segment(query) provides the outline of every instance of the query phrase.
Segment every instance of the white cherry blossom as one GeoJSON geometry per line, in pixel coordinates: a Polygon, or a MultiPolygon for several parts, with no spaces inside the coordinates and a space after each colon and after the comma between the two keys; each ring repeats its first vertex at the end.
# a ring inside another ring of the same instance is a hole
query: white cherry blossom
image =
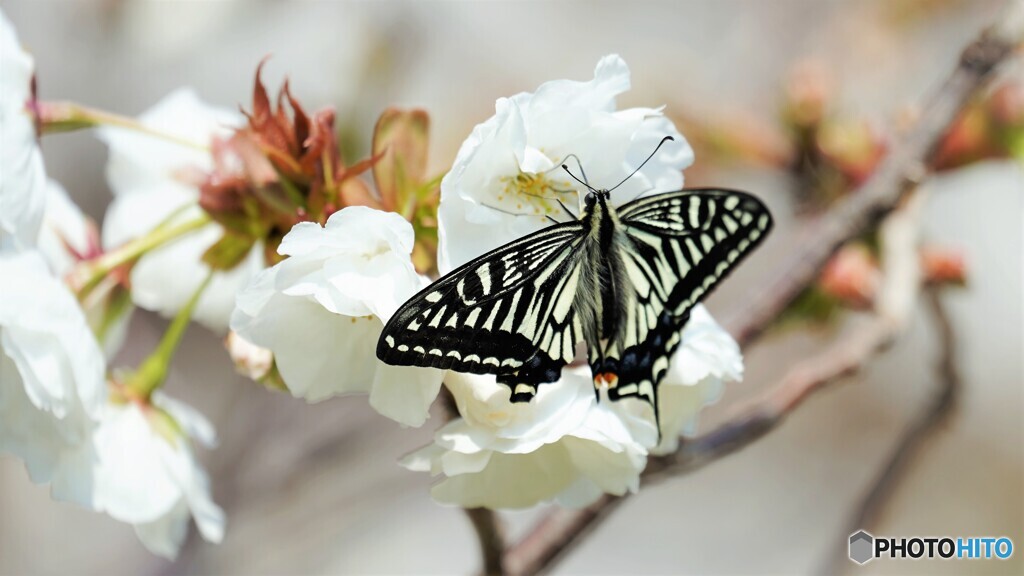
{"type": "Polygon", "coordinates": [[[96,459],[92,443],[92,435],[106,395],[105,359],[77,302],[68,289],[50,273],[42,257],[36,251],[16,254],[0,254],[0,353],[0,451],[12,453],[24,461],[34,483],[51,483],[53,498],[90,505],[93,487],[92,468],[96,459]]]}
{"type": "MultiPolygon", "coordinates": [[[[566,505],[586,505],[603,493],[618,494],[636,490],[648,453],[664,453],[677,448],[679,435],[693,432],[699,410],[719,397],[724,381],[742,376],[742,360],[736,343],[719,327],[701,305],[694,308],[668,373],[658,388],[662,435],[659,443],[651,407],[633,398],[616,403],[596,400],[589,367],[565,368],[560,382],[542,385],[531,403],[511,404],[507,387],[496,384],[494,377],[450,375],[448,382],[462,415],[436,433],[435,443],[409,456],[405,466],[443,476],[431,492],[439,501],[467,506],[518,508],[553,499],[566,505]]],[[[644,108],[616,110],[615,97],[629,88],[629,70],[619,56],[607,56],[600,61],[590,82],[558,80],[543,84],[537,91],[497,100],[495,116],[477,126],[461,147],[453,167],[442,182],[439,259],[442,273],[462,264],[484,252],[551,224],[546,215],[561,220],[569,218],[555,199],[578,211],[578,185],[559,169],[564,161],[582,178],[581,164],[591,185],[598,188],[612,188],[643,162],[665,135],[674,138],[637,173],[613,192],[612,203],[618,206],[642,194],[675,190],[682,187],[682,170],[693,161],[693,151],[660,109],[644,108]]]]}
{"type": "Polygon", "coordinates": [[[561,200],[569,209],[578,210],[580,205],[576,190],[580,188],[559,166],[566,162],[578,177],[582,175],[576,162],[567,157],[575,155],[591,183],[596,188],[611,188],[641,164],[665,135],[673,137],[647,165],[612,194],[613,204],[622,204],[641,194],[679,189],[683,182],[681,170],[693,162],[693,150],[659,108],[616,109],[615,97],[630,88],[630,72],[625,62],[615,54],[600,59],[591,81],[554,80],[543,84],[533,93],[522,93],[496,101],[496,115],[476,126],[459,151],[453,166],[444,178],[441,185],[439,267],[444,273],[487,251],[551,224],[545,215],[562,220],[569,218],[555,200],[561,200]]]}
{"type": "Polygon", "coordinates": [[[632,413],[625,403],[610,403],[605,395],[598,403],[588,367],[565,368],[560,381],[540,386],[536,397],[527,403],[511,403],[509,387],[497,383],[494,377],[450,373],[445,382],[456,400],[461,417],[450,422],[435,434],[435,443],[408,456],[402,462],[407,468],[444,476],[432,489],[432,496],[440,502],[468,507],[522,508],[549,501],[575,507],[586,506],[604,493],[619,495],[638,490],[640,474],[646,465],[648,449],[657,444],[657,434],[650,418],[632,413]]]}
{"type": "MultiPolygon", "coordinates": [[[[139,538],[152,552],[170,558],[177,554],[192,516],[206,540],[219,542],[223,536],[224,514],[210,499],[207,475],[197,463],[189,445],[191,437],[209,446],[215,439],[209,423],[187,405],[154,393],[151,404],[115,400],[109,393],[104,354],[78,301],[61,280],[79,258],[99,253],[95,230],[59,184],[46,178],[32,120],[27,112],[33,61],[21,48],[10,24],[0,12],[0,211],[0,450],[22,459],[33,483],[50,483],[52,497],[102,512],[134,525],[139,538]]],[[[140,141],[125,143],[114,130],[112,138],[138,154],[136,164],[113,168],[114,178],[130,190],[133,183],[151,183],[151,193],[159,189],[156,173],[146,173],[145,153],[152,152],[151,161],[182,159],[172,154],[163,156],[140,141]]],[[[155,205],[136,204],[138,220],[161,217],[153,212],[164,208],[163,219],[184,203],[172,193],[165,198],[148,197],[155,205]]],[[[119,345],[127,319],[122,313],[113,329],[111,354],[119,345]]],[[[122,224],[134,217],[122,206],[122,224]]],[[[177,129],[187,128],[188,121],[178,120],[177,129]]],[[[140,285],[147,286],[146,274],[139,276],[140,285]]],[[[113,159],[130,164],[114,153],[113,159]]]]}
{"type": "MultiPolygon", "coordinates": [[[[199,191],[188,175],[212,168],[212,158],[208,148],[214,136],[226,136],[245,120],[240,114],[206,105],[191,89],[183,88],[173,92],[139,117],[140,123],[174,140],[123,128],[104,128],[99,133],[110,149],[106,176],[115,196],[104,221],[103,244],[108,249],[145,234],[168,220],[179,223],[199,217],[203,213],[198,205],[199,191]]],[[[205,251],[222,236],[223,230],[218,224],[210,223],[193,232],[145,254],[131,270],[132,298],[138,306],[172,317],[184,305],[209,273],[209,268],[200,260],[205,251]]],[[[236,294],[263,265],[262,246],[251,249],[246,260],[230,271],[218,272],[203,294],[193,318],[216,332],[225,332],[236,294]]]]}
{"type": "Polygon", "coordinates": [[[0,353],[0,452],[10,452],[24,461],[33,483],[50,483],[53,497],[112,515],[115,519],[133,524],[142,542],[155,553],[173,558],[182,542],[190,515],[195,518],[203,537],[216,543],[223,537],[224,513],[210,500],[207,476],[196,462],[189,443],[191,437],[210,447],[215,439],[212,426],[194,410],[157,392],[149,404],[118,400],[109,394],[104,357],[73,294],[50,272],[42,256],[34,251],[0,255],[0,353]]]}
{"type": "Polygon", "coordinates": [[[217,442],[213,426],[200,414],[188,405],[156,392],[150,405],[127,401],[112,401],[105,404],[95,436],[95,444],[99,462],[95,474],[94,507],[116,519],[133,525],[141,542],[153,553],[168,558],[176,556],[186,536],[190,517],[194,518],[200,533],[207,541],[218,543],[222,540],[225,527],[225,513],[211,499],[208,476],[196,459],[191,446],[193,439],[210,448],[217,442]]]}
{"type": "Polygon", "coordinates": [[[634,399],[611,403],[604,392],[597,401],[588,367],[565,368],[560,381],[540,386],[536,397],[528,403],[510,403],[508,387],[497,383],[494,377],[450,373],[445,382],[456,400],[461,416],[435,433],[435,443],[407,456],[403,463],[407,468],[443,476],[431,493],[440,502],[468,507],[521,508],[548,501],[576,507],[590,504],[603,493],[619,495],[636,491],[649,454],[664,454],[677,449],[680,434],[693,434],[700,410],[719,398],[725,381],[741,378],[743,366],[738,345],[711,317],[703,306],[696,306],[684,331],[682,342],[659,389],[662,437],[659,444],[650,407],[634,399]]]}
{"type": "Polygon", "coordinates": [[[31,56],[23,50],[13,26],[4,14],[0,11],[0,144],[0,236],[0,249],[24,249],[34,246],[42,219],[46,193],[46,176],[33,120],[26,108],[31,96],[31,83],[34,70],[34,62],[31,56]]]}
{"type": "Polygon", "coordinates": [[[371,405],[381,413],[404,424],[418,426],[427,419],[427,409],[439,391],[442,373],[433,369],[390,366],[378,361],[374,351],[385,322],[405,300],[422,288],[422,280],[410,262],[413,245],[413,228],[399,215],[363,207],[348,207],[330,216],[325,226],[309,222],[297,224],[284,238],[278,251],[289,258],[257,275],[251,284],[239,295],[230,328],[253,344],[271,351],[283,381],[294,396],[313,402],[344,393],[369,392],[371,405]]]}

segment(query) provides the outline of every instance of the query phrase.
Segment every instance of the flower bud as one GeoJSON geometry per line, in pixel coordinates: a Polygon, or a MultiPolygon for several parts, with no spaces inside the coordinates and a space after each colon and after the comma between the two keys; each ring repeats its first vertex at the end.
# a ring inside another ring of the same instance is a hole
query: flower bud
{"type": "Polygon", "coordinates": [[[225,345],[234,364],[237,372],[255,381],[259,381],[269,374],[274,362],[273,353],[268,349],[258,346],[247,340],[234,331],[230,331],[225,340],[225,345]]]}
{"type": "Polygon", "coordinates": [[[857,186],[869,177],[885,153],[886,145],[884,134],[875,126],[865,121],[830,121],[823,124],[816,135],[816,143],[822,156],[836,168],[851,186],[857,186]]]}
{"type": "Polygon", "coordinates": [[[869,307],[874,298],[880,281],[880,273],[877,262],[867,247],[862,244],[846,245],[836,253],[825,267],[819,280],[819,286],[824,292],[851,307],[860,309],[869,307]]]}
{"type": "Polygon", "coordinates": [[[798,64],[790,73],[785,86],[785,101],[783,114],[787,121],[797,127],[809,127],[820,123],[824,118],[828,102],[832,99],[834,92],[834,81],[823,64],[814,60],[808,60],[798,64]]]}
{"type": "Polygon", "coordinates": [[[920,251],[920,260],[923,273],[927,282],[935,284],[950,284],[962,286],[966,284],[967,274],[965,257],[962,251],[958,250],[931,246],[925,246],[920,251]]]}

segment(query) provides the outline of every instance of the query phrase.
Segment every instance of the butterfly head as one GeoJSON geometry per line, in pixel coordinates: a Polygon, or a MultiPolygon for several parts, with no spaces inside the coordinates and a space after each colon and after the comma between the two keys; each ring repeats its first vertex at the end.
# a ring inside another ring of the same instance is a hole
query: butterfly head
{"type": "Polygon", "coordinates": [[[602,204],[610,199],[610,190],[598,190],[590,189],[592,190],[585,195],[584,200],[587,208],[592,208],[599,200],[602,204]]]}

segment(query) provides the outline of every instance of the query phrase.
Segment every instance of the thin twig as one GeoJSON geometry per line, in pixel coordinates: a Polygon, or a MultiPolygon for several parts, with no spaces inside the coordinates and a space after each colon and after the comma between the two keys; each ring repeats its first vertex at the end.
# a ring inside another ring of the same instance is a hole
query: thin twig
{"type": "Polygon", "coordinates": [[[496,511],[484,508],[467,508],[463,510],[472,523],[479,542],[483,560],[483,567],[482,574],[493,576],[506,574],[503,564],[504,538],[503,530],[500,523],[496,517],[496,511]]]}
{"type": "Polygon", "coordinates": [[[900,328],[890,321],[879,317],[874,319],[854,333],[826,349],[823,353],[803,361],[783,378],[781,382],[748,408],[740,411],[726,423],[708,433],[682,443],[675,453],[651,461],[645,471],[645,480],[661,480],[667,476],[692,472],[747,446],[776,428],[810,395],[843,378],[856,373],[876,354],[888,347],[900,328]]]}
{"type": "Polygon", "coordinates": [[[857,506],[849,521],[845,524],[837,546],[824,561],[819,574],[840,574],[849,566],[847,556],[847,536],[858,530],[870,528],[875,525],[884,506],[889,500],[898,484],[903,478],[914,458],[953,411],[962,386],[959,367],[956,358],[956,340],[953,328],[942,301],[939,287],[930,287],[925,290],[926,297],[939,339],[939,350],[937,360],[938,385],[921,414],[913,420],[903,433],[885,464],[857,506]]]}
{"type": "MultiPolygon", "coordinates": [[[[767,328],[805,288],[813,282],[836,249],[880,221],[898,206],[904,195],[928,175],[937,146],[968,100],[984,86],[992,71],[1009,57],[1024,35],[1024,0],[1012,0],[1002,18],[964,50],[956,68],[924,109],[915,126],[895,144],[869,180],[826,213],[811,228],[810,239],[788,264],[779,267],[774,280],[757,284],[768,287],[726,325],[742,347],[750,343],[767,328]]],[[[880,321],[848,343],[848,350],[835,361],[787,378],[775,398],[757,409],[741,414],[718,429],[691,442],[682,443],[678,452],[663,458],[652,458],[648,464],[649,476],[693,470],[753,442],[775,426],[808,395],[856,367],[858,358],[866,358],[891,340],[894,318],[880,313],[880,321]]],[[[515,573],[530,574],[550,569],[584,534],[607,516],[604,509],[614,507],[621,499],[606,497],[582,511],[558,511],[541,520],[526,538],[506,552],[506,564],[515,573]]],[[[894,300],[880,303],[882,309],[899,304],[894,300]]]]}

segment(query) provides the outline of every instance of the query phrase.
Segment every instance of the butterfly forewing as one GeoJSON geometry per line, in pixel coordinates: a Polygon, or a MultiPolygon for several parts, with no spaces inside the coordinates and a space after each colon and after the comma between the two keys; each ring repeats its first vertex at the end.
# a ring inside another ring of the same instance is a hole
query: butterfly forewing
{"type": "Polygon", "coordinates": [[[561,348],[562,334],[568,331],[579,338],[579,327],[570,310],[565,310],[567,297],[570,305],[575,288],[571,281],[579,264],[576,251],[583,237],[583,228],[579,221],[551,227],[520,239],[471,261],[432,284],[402,305],[389,321],[378,343],[377,355],[382,361],[393,364],[427,366],[473,373],[499,373],[516,371],[533,359],[540,348],[556,353],[552,342],[557,334],[559,345],[556,356],[563,364],[571,359],[571,347],[561,348]],[[567,349],[570,358],[564,360],[567,349]]]}
{"type": "Polygon", "coordinates": [[[750,252],[759,244],[771,229],[772,221],[767,208],[756,198],[743,192],[713,189],[695,189],[657,195],[627,204],[621,209],[620,218],[625,232],[634,242],[624,251],[636,260],[647,261],[648,267],[659,271],[656,275],[662,282],[663,292],[669,295],[667,305],[673,314],[680,317],[701,300],[750,252]]]}

